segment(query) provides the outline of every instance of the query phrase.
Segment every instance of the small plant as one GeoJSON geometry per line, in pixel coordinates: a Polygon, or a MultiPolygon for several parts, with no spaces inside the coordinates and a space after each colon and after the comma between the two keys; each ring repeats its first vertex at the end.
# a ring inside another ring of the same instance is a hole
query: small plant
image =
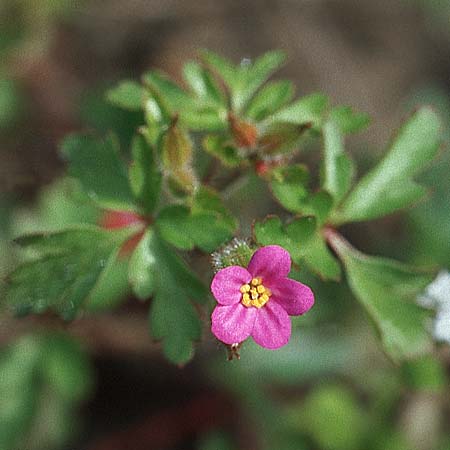
{"type": "MultiPolygon", "coordinates": [[[[285,54],[273,50],[252,62],[245,60],[237,66],[211,52],[203,52],[200,63],[188,61],[183,70],[185,85],[183,89],[157,70],[143,75],[141,83],[125,80],[107,93],[107,101],[134,114],[141,114],[141,123],[127,149],[113,131],[105,136],[78,134],[67,137],[60,147],[71,179],[63,182],[70,187],[70,196],[55,196],[54,207],[63,215],[68,201],[77,205],[77,214],[61,224],[18,238],[16,243],[27,250],[25,259],[6,277],[3,301],[19,315],[52,311],[71,321],[82,312],[112,308],[129,288],[138,299],[150,301],[149,326],[152,337],[162,342],[163,352],[170,361],[181,365],[193,356],[193,344],[201,338],[203,321],[210,323],[211,299],[208,287],[215,273],[230,266],[246,266],[253,254],[258,255],[262,246],[289,256],[295,266],[305,268],[322,280],[340,281],[343,271],[356,300],[361,304],[376,327],[384,350],[395,362],[431,351],[432,341],[424,322],[430,313],[414,301],[435,276],[435,271],[423,271],[385,258],[368,256],[355,249],[338,231],[342,225],[376,219],[408,207],[426,195],[426,190],[413,177],[434,159],[442,142],[438,116],[428,106],[419,109],[405,122],[391,142],[380,162],[356,180],[355,166],[344,146],[345,136],[365,129],[370,119],[346,106],[332,107],[324,94],[313,94],[295,100],[291,81],[267,81],[285,61],[285,54]],[[226,205],[230,185],[245,176],[257,177],[265,183],[284,211],[283,216],[254,217],[253,235],[240,234],[241,241],[231,241],[238,233],[241,217],[234,216],[226,205]],[[312,176],[306,164],[298,164],[304,148],[317,141],[321,142],[320,177],[312,176]],[[193,262],[213,253],[211,272],[206,273],[193,262]]],[[[295,298],[279,312],[286,319],[270,341],[260,326],[254,338],[265,347],[274,348],[287,343],[289,316],[306,312],[315,300],[308,287],[286,279],[291,262],[280,276],[303,292],[300,300],[295,298]]],[[[237,295],[262,317],[269,314],[270,296],[283,296],[284,284],[274,294],[263,284],[245,277],[239,280],[237,295]],[[246,286],[258,293],[250,299],[246,286]]],[[[221,322],[220,313],[213,314],[213,332],[227,344],[238,346],[221,322]]],[[[242,340],[252,334],[250,325],[241,335],[242,340]]],[[[222,305],[225,300],[218,295],[213,282],[212,291],[222,305]]],[[[316,295],[316,306],[323,300],[316,295]]]]}

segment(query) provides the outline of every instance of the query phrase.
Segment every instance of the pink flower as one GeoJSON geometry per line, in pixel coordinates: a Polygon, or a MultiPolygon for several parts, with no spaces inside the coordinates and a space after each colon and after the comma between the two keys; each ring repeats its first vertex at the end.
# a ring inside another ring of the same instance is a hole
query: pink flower
{"type": "Polygon", "coordinates": [[[221,341],[227,344],[234,344],[239,343],[251,336],[258,345],[269,349],[276,349],[288,343],[291,333],[291,323],[289,315],[301,315],[308,311],[314,304],[314,295],[309,287],[297,281],[287,278],[291,267],[291,259],[289,253],[281,247],[274,245],[264,247],[256,251],[252,257],[247,268],[239,266],[232,266],[219,270],[212,281],[211,290],[218,303],[212,314],[212,332],[221,341]]]}

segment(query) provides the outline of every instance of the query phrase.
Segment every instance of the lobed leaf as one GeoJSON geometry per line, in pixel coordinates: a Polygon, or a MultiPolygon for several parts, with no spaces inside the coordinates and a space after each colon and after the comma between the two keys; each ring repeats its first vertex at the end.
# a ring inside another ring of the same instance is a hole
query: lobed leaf
{"type": "Polygon", "coordinates": [[[246,116],[256,121],[260,121],[275,113],[280,108],[286,104],[292,99],[294,92],[294,88],[292,82],[288,81],[277,81],[268,83],[260,90],[249,103],[246,109],[246,116]]]}
{"type": "Polygon", "coordinates": [[[242,159],[239,155],[238,151],[234,144],[230,138],[226,136],[214,135],[209,135],[204,138],[203,143],[203,147],[206,152],[213,156],[217,158],[226,166],[231,167],[235,167],[239,165],[242,161],[242,159]]]}
{"type": "Polygon", "coordinates": [[[193,199],[192,208],[179,205],[173,205],[165,207],[160,213],[156,221],[156,225],[161,236],[168,242],[180,249],[187,250],[192,250],[195,246],[207,252],[212,252],[232,237],[237,225],[235,219],[224,206],[220,198],[216,192],[211,189],[201,187],[197,192],[193,199]]]}
{"type": "Polygon", "coordinates": [[[111,134],[103,140],[87,135],[71,135],[62,142],[62,154],[69,163],[68,170],[70,175],[79,180],[82,187],[89,196],[103,208],[118,210],[128,210],[133,209],[134,198],[129,184],[125,166],[119,155],[117,140],[111,134]]]}
{"type": "Polygon", "coordinates": [[[286,54],[282,51],[270,51],[257,58],[253,64],[244,64],[239,67],[238,84],[232,91],[232,103],[235,111],[241,111],[256,92],[268,79],[286,60],[286,54]]]}
{"type": "Polygon", "coordinates": [[[4,302],[18,314],[41,313],[50,309],[57,312],[65,319],[73,319],[79,310],[88,303],[106,268],[110,257],[133,231],[132,227],[119,232],[111,232],[95,227],[88,226],[75,229],[46,234],[36,234],[22,237],[15,242],[34,251],[38,256],[34,259],[23,263],[8,276],[6,281],[4,302]]]}
{"type": "Polygon", "coordinates": [[[343,263],[346,271],[349,284],[356,297],[365,308],[377,327],[385,350],[390,357],[396,361],[417,356],[429,351],[431,347],[431,338],[425,328],[425,319],[430,314],[415,303],[417,295],[433,280],[433,273],[423,272],[389,259],[367,256],[358,251],[336,233],[329,233],[329,241],[343,263]]]}
{"type": "Polygon", "coordinates": [[[324,191],[320,191],[315,193],[311,193],[308,188],[309,176],[308,170],[305,166],[297,164],[279,168],[272,171],[271,188],[273,193],[277,199],[287,210],[304,215],[311,215],[315,216],[319,224],[324,223],[331,209],[332,203],[332,199],[328,193],[324,191]]]}
{"type": "Polygon", "coordinates": [[[300,265],[305,264],[315,273],[325,280],[339,280],[340,276],[340,268],[339,264],[329,250],[319,230],[315,218],[311,217],[305,217],[297,218],[287,225],[283,225],[281,221],[278,217],[273,216],[267,218],[263,221],[254,223],[254,235],[257,242],[262,245],[278,244],[288,250],[294,262],[300,265]]]}
{"type": "Polygon", "coordinates": [[[343,223],[368,220],[383,216],[405,207],[425,196],[426,189],[415,182],[412,177],[436,156],[441,142],[440,133],[440,123],[437,115],[431,108],[425,107],[418,110],[403,126],[384,157],[379,164],[363,177],[349,195],[336,216],[335,223],[343,223]]]}
{"type": "Polygon", "coordinates": [[[207,294],[205,288],[189,270],[180,258],[176,256],[168,246],[153,232],[149,232],[148,241],[150,258],[148,265],[153,274],[154,290],[154,295],[149,319],[151,332],[155,339],[162,340],[164,352],[168,359],[174,363],[183,364],[191,358],[193,353],[193,341],[199,340],[201,336],[201,322],[193,306],[189,300],[192,299],[199,302],[203,302],[207,294]]]}
{"type": "Polygon", "coordinates": [[[210,72],[199,64],[192,61],[184,64],[183,71],[184,77],[191,90],[201,99],[213,105],[220,106],[226,106],[226,99],[221,89],[210,72]]]}
{"type": "Polygon", "coordinates": [[[276,123],[280,122],[285,123],[290,123],[300,125],[308,124],[309,123],[316,127],[320,126],[322,122],[324,113],[325,113],[328,106],[328,99],[324,94],[316,93],[304,97],[288,106],[278,111],[269,118],[272,123],[276,123]]]}
{"type": "Polygon", "coordinates": [[[158,205],[160,195],[162,179],[162,175],[158,167],[154,150],[142,135],[136,134],[132,142],[132,161],[129,170],[129,177],[131,189],[137,202],[141,207],[144,214],[151,214],[158,205]]]}

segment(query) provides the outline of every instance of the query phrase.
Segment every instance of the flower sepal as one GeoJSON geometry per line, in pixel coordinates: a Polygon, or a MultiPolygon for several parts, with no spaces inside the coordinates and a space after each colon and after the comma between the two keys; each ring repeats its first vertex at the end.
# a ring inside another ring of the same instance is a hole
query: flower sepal
{"type": "Polygon", "coordinates": [[[211,255],[211,262],[215,273],[224,268],[231,266],[238,266],[247,267],[251,258],[257,249],[255,245],[253,245],[250,239],[245,239],[233,238],[232,240],[223,246],[211,255]]]}

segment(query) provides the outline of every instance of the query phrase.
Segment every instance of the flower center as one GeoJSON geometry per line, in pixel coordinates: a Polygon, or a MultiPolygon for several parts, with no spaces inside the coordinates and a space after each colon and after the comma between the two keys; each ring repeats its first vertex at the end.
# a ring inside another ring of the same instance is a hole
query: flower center
{"type": "Polygon", "coordinates": [[[261,308],[268,302],[271,295],[272,295],[271,291],[262,284],[262,280],[259,276],[259,278],[253,278],[249,284],[245,284],[241,286],[240,291],[242,295],[241,303],[247,307],[253,306],[257,308],[261,308]]]}

